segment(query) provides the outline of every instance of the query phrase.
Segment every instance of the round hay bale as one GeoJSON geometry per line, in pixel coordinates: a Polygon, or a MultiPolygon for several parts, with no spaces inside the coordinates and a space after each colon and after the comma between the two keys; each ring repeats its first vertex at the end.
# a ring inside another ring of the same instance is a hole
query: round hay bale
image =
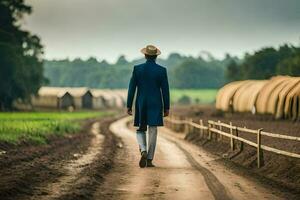
{"type": "Polygon", "coordinates": [[[216,108],[220,110],[227,111],[229,111],[232,107],[233,102],[233,98],[235,93],[238,89],[240,87],[244,84],[248,82],[249,81],[234,81],[236,82],[232,82],[226,85],[218,91],[216,98],[216,108]]]}
{"type": "Polygon", "coordinates": [[[291,78],[291,79],[287,85],[281,90],[279,94],[279,98],[276,110],[275,118],[278,119],[283,118],[284,116],[284,107],[286,100],[286,98],[288,94],[296,85],[300,83],[300,79],[298,78],[291,78]]]}
{"type": "Polygon", "coordinates": [[[271,94],[276,87],[283,81],[287,78],[289,77],[287,76],[277,76],[272,78],[268,81],[261,90],[257,97],[256,104],[256,112],[262,114],[268,113],[267,112],[267,105],[271,94]]]}

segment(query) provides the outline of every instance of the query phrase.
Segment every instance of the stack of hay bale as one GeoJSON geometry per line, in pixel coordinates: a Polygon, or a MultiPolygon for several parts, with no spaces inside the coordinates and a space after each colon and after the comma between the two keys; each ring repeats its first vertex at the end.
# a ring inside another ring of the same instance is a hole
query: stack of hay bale
{"type": "Polygon", "coordinates": [[[292,120],[300,119],[300,77],[281,76],[277,76],[267,80],[249,80],[232,82],[226,85],[220,89],[217,95],[216,102],[216,108],[223,111],[240,112],[250,112],[260,114],[272,114],[276,119],[287,118],[294,119],[292,120]]]}

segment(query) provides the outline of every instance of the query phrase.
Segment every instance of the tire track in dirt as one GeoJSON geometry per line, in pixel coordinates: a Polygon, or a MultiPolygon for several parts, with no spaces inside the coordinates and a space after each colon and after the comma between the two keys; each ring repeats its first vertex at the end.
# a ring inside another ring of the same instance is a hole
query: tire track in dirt
{"type": "Polygon", "coordinates": [[[184,150],[188,155],[192,159],[202,167],[208,171],[208,173],[212,173],[225,188],[228,193],[230,198],[239,200],[246,199],[270,199],[274,200],[281,199],[285,199],[285,196],[272,189],[261,184],[256,180],[245,177],[238,173],[233,169],[223,165],[219,156],[213,155],[199,147],[184,140],[185,135],[180,133],[176,133],[168,129],[162,127],[161,132],[163,133],[162,137],[172,142],[184,150]]]}
{"type": "Polygon", "coordinates": [[[157,150],[154,161],[157,167],[141,169],[138,166],[139,154],[134,131],[129,129],[126,124],[132,118],[124,118],[110,125],[111,132],[122,138],[124,145],[123,151],[119,151],[115,167],[107,176],[103,185],[99,186],[95,194],[95,199],[222,199],[270,199],[275,200],[282,198],[275,195],[270,191],[259,184],[233,173],[233,172],[217,162],[219,157],[212,155],[185,141],[179,135],[181,134],[169,133],[167,129],[163,128],[159,130],[157,150]]]}
{"type": "Polygon", "coordinates": [[[183,152],[174,144],[168,141],[163,138],[159,137],[159,143],[155,157],[155,163],[158,167],[140,169],[138,166],[139,155],[134,132],[128,129],[126,125],[128,118],[124,118],[112,124],[110,128],[113,133],[122,138],[124,145],[123,151],[118,157],[118,162],[114,169],[107,175],[106,180],[102,186],[100,186],[95,194],[95,199],[214,199],[214,198],[206,184],[204,178],[198,170],[194,169],[186,158],[183,152]]]}
{"type": "Polygon", "coordinates": [[[109,124],[121,116],[114,117],[108,117],[98,120],[87,120],[79,133],[58,137],[50,138],[49,144],[38,146],[28,144],[15,147],[7,146],[7,154],[0,156],[0,164],[5,163],[6,159],[9,161],[7,165],[1,166],[0,175],[0,199],[10,200],[27,199],[60,199],[64,200],[85,199],[92,199],[96,189],[104,180],[104,175],[108,173],[112,167],[114,162],[114,158],[119,140],[112,134],[108,130],[109,124]],[[101,148],[100,152],[95,151],[92,147],[101,148]],[[101,143],[98,142],[100,137],[101,143]],[[93,134],[90,130],[93,129],[93,134]],[[88,153],[89,156],[84,156],[88,153]]]}
{"type": "Polygon", "coordinates": [[[48,195],[38,196],[33,197],[30,199],[37,199],[42,200],[55,199],[69,192],[72,187],[75,183],[80,184],[79,174],[93,162],[98,157],[101,152],[102,148],[102,144],[105,138],[104,135],[99,134],[100,126],[100,122],[95,122],[91,128],[91,133],[93,136],[90,145],[85,154],[81,155],[76,155],[77,159],[69,161],[65,165],[63,169],[64,175],[54,182],[43,188],[45,190],[44,194],[48,195]]]}
{"type": "MultiPolygon", "coordinates": [[[[78,133],[69,135],[62,137],[53,137],[49,138],[50,142],[46,145],[32,145],[28,144],[26,145],[13,147],[8,149],[6,154],[0,158],[0,162],[2,167],[0,171],[0,197],[7,200],[11,199],[15,200],[20,199],[28,199],[37,192],[34,188],[44,185],[48,182],[54,181],[57,178],[63,174],[59,170],[61,162],[72,158],[74,153],[79,152],[85,152],[87,143],[91,140],[90,135],[87,135],[82,132],[78,133]]],[[[84,128],[90,127],[91,121],[89,120],[85,122],[84,128]]]]}
{"type": "Polygon", "coordinates": [[[191,156],[189,152],[176,142],[172,141],[169,140],[169,141],[174,143],[185,155],[187,159],[195,169],[197,169],[203,176],[207,185],[212,193],[216,200],[228,200],[233,199],[224,186],[216,177],[213,173],[204,167],[203,167],[191,156]]]}

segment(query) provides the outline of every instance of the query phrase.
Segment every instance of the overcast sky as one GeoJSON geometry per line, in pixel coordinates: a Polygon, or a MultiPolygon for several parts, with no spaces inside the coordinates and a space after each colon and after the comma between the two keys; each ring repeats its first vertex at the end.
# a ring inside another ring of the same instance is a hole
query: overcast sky
{"type": "Polygon", "coordinates": [[[239,56],[264,46],[277,46],[286,42],[298,45],[300,41],[300,0],[167,0],[37,0],[26,0],[33,8],[33,13],[24,20],[24,28],[28,29],[40,36],[45,47],[45,58],[71,58],[80,57],[85,58],[92,56],[113,62],[120,54],[124,54],[129,59],[140,57],[139,50],[148,43],[156,45],[162,50],[162,56],[166,57],[169,53],[174,52],[197,56],[202,51],[208,51],[217,57],[223,57],[226,52],[239,56]]]}

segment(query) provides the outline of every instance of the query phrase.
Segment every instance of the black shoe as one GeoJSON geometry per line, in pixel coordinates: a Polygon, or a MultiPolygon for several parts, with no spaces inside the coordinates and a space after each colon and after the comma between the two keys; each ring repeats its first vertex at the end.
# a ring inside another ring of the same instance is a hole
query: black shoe
{"type": "Polygon", "coordinates": [[[148,152],[145,151],[141,152],[141,158],[139,162],[140,169],[141,168],[143,168],[147,166],[147,153],[148,152]]]}
{"type": "Polygon", "coordinates": [[[152,162],[152,160],[148,159],[147,160],[147,167],[155,167],[155,166],[152,162]]]}

